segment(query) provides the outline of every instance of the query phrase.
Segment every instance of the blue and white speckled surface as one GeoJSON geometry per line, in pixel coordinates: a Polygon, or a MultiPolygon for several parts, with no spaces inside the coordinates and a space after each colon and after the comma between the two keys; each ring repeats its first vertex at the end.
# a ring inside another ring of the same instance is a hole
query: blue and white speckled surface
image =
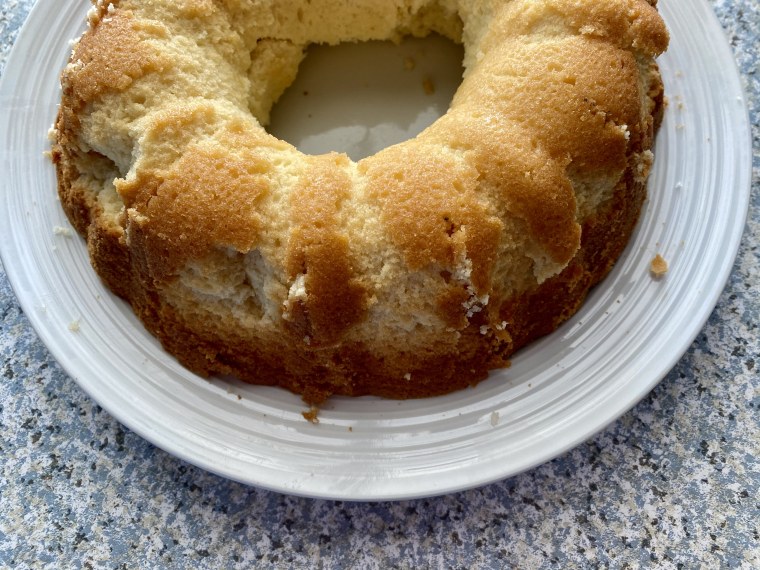
{"type": "MultiPolygon", "coordinates": [[[[51,357],[28,324],[0,267],[0,567],[19,568],[135,568],[139,567],[214,568],[520,568],[559,567],[760,568],[760,548],[760,228],[760,0],[711,0],[735,53],[747,91],[753,130],[753,187],[747,227],[729,283],[707,325],[679,363],[644,401],[599,435],[556,460],[508,480],[479,489],[437,498],[394,503],[357,504],[295,498],[255,489],[214,476],[166,454],[124,428],[84,394],[51,357]]],[[[0,4],[0,69],[34,0],[2,0],[0,4]]]]}

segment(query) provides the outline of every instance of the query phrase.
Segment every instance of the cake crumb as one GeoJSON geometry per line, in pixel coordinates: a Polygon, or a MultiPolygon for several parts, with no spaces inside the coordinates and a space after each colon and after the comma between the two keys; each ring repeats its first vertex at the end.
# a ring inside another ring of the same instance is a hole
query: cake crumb
{"type": "Polygon", "coordinates": [[[303,417],[308,421],[313,424],[318,424],[319,422],[318,416],[319,408],[315,406],[311,406],[309,410],[302,412],[303,417]]]}
{"type": "Polygon", "coordinates": [[[75,332],[75,333],[80,331],[80,321],[79,319],[75,319],[69,323],[68,328],[71,332],[75,332]]]}
{"type": "Polygon", "coordinates": [[[500,415],[498,411],[495,411],[491,413],[490,420],[491,425],[494,427],[498,425],[500,420],[500,415]]]}
{"type": "Polygon", "coordinates": [[[435,86],[431,78],[427,77],[423,80],[422,86],[424,91],[426,95],[433,95],[435,92],[435,86]]]}
{"type": "Polygon", "coordinates": [[[666,260],[658,253],[653,259],[650,264],[650,270],[654,277],[661,277],[668,272],[668,264],[666,260]]]}
{"type": "Polygon", "coordinates": [[[68,237],[69,238],[73,236],[73,233],[71,229],[66,227],[60,226],[54,226],[53,229],[53,233],[56,235],[60,235],[64,237],[68,237]]]}
{"type": "Polygon", "coordinates": [[[404,379],[407,381],[410,381],[411,379],[411,373],[407,373],[404,375],[404,379]]]}

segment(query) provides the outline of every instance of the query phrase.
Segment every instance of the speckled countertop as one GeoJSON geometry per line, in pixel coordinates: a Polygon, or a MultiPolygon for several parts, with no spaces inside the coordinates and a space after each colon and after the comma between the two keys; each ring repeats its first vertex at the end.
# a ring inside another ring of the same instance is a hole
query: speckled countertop
{"type": "MultiPolygon", "coordinates": [[[[646,399],[602,433],[553,461],[500,483],[444,497],[393,503],[346,503],[298,498],[255,489],[214,476],[161,451],[126,429],[95,404],[56,364],[29,325],[0,269],[0,568],[158,568],[506,568],[573,567],[760,568],[760,279],[760,58],[760,0],[710,0],[732,44],[745,83],[754,131],[754,175],[749,217],[741,248],[727,287],[705,328],[678,364],[646,399]]],[[[4,0],[0,1],[0,69],[34,1],[4,0]]]]}

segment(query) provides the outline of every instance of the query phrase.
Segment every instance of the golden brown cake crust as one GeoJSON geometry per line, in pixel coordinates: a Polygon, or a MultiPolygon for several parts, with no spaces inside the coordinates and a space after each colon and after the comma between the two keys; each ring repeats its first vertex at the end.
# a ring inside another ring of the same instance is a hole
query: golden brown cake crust
{"type": "Polygon", "coordinates": [[[653,59],[667,47],[668,35],[653,1],[637,0],[359,0],[349,3],[338,0],[99,1],[88,16],[90,24],[62,75],[63,94],[53,150],[62,205],[75,227],[86,238],[93,266],[107,285],[130,303],[147,328],[185,365],[201,375],[232,374],[252,383],[283,386],[315,404],[334,394],[411,398],[441,394],[476,384],[527,343],[554,330],[580,307],[590,288],[606,275],[627,244],[645,197],[654,134],[662,112],[662,83],[653,59]],[[264,131],[270,107],[294,76],[307,44],[386,39],[440,32],[465,45],[465,76],[448,113],[416,138],[355,163],[339,153],[308,157],[264,131]]]}

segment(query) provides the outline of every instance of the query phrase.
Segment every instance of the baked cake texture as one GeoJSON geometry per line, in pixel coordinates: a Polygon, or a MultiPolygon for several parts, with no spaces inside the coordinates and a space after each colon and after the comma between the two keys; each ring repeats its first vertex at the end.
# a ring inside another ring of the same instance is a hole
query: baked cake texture
{"type": "Polygon", "coordinates": [[[628,242],[645,197],[654,134],[663,108],[662,82],[653,58],[667,48],[668,34],[652,0],[99,0],[90,12],[88,25],[62,75],[62,98],[52,147],[62,205],[75,228],[86,239],[93,266],[110,289],[128,301],[148,329],[188,368],[202,375],[233,375],[251,383],[283,386],[315,404],[334,394],[413,398],[445,393],[478,383],[519,348],[554,329],[578,309],[590,288],[606,275],[628,242]],[[421,36],[436,32],[464,45],[464,78],[447,113],[417,137],[357,162],[337,153],[310,157],[265,132],[269,109],[294,78],[308,45],[421,36]]]}

